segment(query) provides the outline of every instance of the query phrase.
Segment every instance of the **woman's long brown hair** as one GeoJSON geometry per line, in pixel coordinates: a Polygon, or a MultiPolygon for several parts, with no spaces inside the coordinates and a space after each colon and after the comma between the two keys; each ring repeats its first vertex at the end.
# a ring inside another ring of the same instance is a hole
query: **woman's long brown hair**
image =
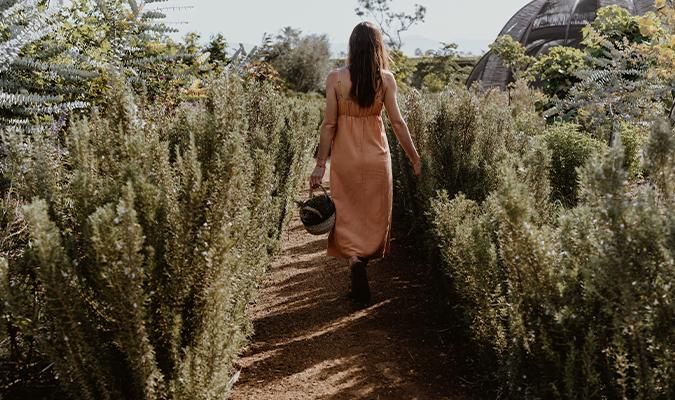
{"type": "Polygon", "coordinates": [[[361,107],[369,107],[373,105],[375,100],[376,95],[382,84],[382,71],[388,69],[388,55],[383,41],[381,32],[371,22],[361,22],[354,28],[349,41],[349,47],[348,66],[352,83],[350,95],[354,98],[361,107]]]}

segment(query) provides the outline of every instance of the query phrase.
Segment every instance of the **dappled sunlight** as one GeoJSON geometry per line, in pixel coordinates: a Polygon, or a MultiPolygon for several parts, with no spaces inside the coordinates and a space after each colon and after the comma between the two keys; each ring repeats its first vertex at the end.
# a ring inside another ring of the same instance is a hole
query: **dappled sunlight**
{"type": "Polygon", "coordinates": [[[429,315],[430,308],[424,306],[429,288],[426,282],[428,267],[408,265],[408,257],[375,262],[368,267],[374,304],[364,309],[353,309],[346,295],[349,288],[349,271],[344,263],[325,256],[325,247],[317,253],[318,243],[325,246],[325,239],[318,240],[302,231],[292,229],[300,224],[296,218],[292,226],[282,256],[272,267],[258,300],[251,310],[255,333],[240,363],[241,375],[233,395],[233,399],[342,399],[365,398],[449,398],[457,390],[447,388],[451,384],[449,362],[442,336],[448,332],[447,325],[436,315],[429,315]]]}

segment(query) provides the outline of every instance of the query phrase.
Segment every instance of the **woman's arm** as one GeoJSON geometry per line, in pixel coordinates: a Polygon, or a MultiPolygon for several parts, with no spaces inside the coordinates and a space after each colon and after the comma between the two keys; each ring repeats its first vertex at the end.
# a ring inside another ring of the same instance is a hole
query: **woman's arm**
{"type": "Polygon", "coordinates": [[[412,140],[408,127],[403,118],[400,111],[397,100],[397,85],[394,76],[389,72],[385,72],[383,75],[385,94],[384,104],[395,135],[397,139],[403,148],[414,169],[415,175],[421,176],[421,160],[419,155],[412,140]]]}
{"type": "Polygon", "coordinates": [[[330,151],[337,126],[338,110],[336,87],[337,81],[337,71],[333,71],[328,76],[326,80],[326,106],[324,119],[320,129],[320,140],[318,154],[316,161],[316,165],[313,172],[310,177],[310,187],[314,188],[321,185],[325,172],[326,164],[330,151]]]}

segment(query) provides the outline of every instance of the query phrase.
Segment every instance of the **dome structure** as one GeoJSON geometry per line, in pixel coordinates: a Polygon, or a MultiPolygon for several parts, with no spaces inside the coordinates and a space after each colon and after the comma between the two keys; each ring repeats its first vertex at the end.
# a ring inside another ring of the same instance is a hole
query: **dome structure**
{"type": "MultiPolygon", "coordinates": [[[[549,48],[562,45],[576,47],[581,45],[583,27],[594,20],[598,9],[605,6],[616,5],[623,7],[635,15],[640,15],[655,9],[655,0],[533,0],[512,17],[500,33],[500,35],[509,35],[524,46],[528,55],[536,56],[546,52],[549,48]]],[[[477,81],[481,81],[481,88],[486,89],[496,87],[505,88],[512,78],[512,74],[492,52],[488,52],[475,67],[467,81],[468,87],[477,81]]]]}

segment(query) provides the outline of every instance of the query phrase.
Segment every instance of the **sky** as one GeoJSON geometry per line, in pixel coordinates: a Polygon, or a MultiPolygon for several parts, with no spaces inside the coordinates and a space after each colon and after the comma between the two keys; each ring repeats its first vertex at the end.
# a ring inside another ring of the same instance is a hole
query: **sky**
{"type": "MultiPolygon", "coordinates": [[[[177,36],[181,36],[190,31],[199,32],[204,38],[221,32],[231,45],[245,44],[247,48],[260,42],[264,33],[276,34],[282,27],[289,26],[301,29],[303,33],[328,34],[335,53],[344,50],[353,26],[361,20],[354,13],[357,0],[170,0],[160,6],[176,5],[180,6],[191,5],[192,9],[169,12],[167,21],[186,22],[173,25],[181,31],[177,36]]],[[[391,0],[395,11],[412,11],[414,4],[418,3],[427,7],[427,16],[425,22],[410,29],[406,35],[408,44],[405,51],[410,52],[416,47],[437,47],[441,41],[459,43],[459,51],[481,54],[493,40],[511,16],[529,1],[525,0],[391,0]]]]}

